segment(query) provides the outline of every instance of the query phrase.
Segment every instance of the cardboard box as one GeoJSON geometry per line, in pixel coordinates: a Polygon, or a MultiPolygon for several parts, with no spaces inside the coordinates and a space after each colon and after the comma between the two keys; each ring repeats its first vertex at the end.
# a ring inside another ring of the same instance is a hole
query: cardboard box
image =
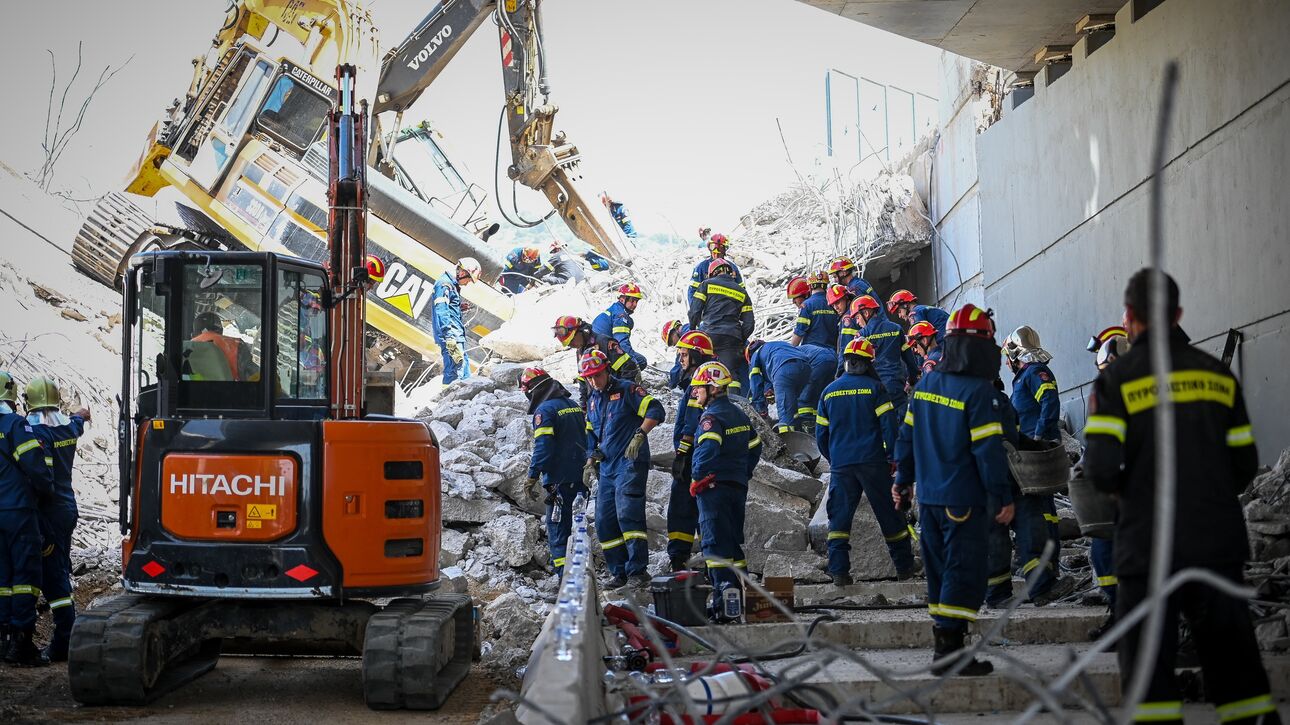
{"type": "Polygon", "coordinates": [[[745,592],[745,622],[750,623],[784,622],[792,621],[777,608],[775,602],[791,611],[795,600],[794,581],[792,577],[766,577],[761,585],[773,598],[774,602],[752,587],[748,587],[745,592]]]}

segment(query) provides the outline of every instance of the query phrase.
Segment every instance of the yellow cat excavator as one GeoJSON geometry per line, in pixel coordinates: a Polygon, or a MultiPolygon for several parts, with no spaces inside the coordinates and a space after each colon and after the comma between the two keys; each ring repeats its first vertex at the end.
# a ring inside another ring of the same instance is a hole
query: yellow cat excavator
{"type": "MultiPolygon", "coordinates": [[[[152,129],[124,191],[109,194],[90,212],[73,245],[73,261],[80,270],[104,283],[119,286],[131,255],[147,250],[257,250],[317,260],[324,258],[326,215],[325,115],[337,91],[329,78],[337,64],[353,64],[359,71],[362,97],[374,99],[372,141],[364,157],[371,168],[369,251],[385,261],[387,276],[367,294],[368,323],[380,333],[378,349],[386,360],[438,359],[433,337],[431,300],[434,280],[466,255],[480,260],[487,280],[496,280],[502,261],[483,243],[497,228],[482,211],[487,194],[464,178],[444,151],[439,135],[424,123],[402,127],[403,114],[440,73],[468,38],[491,17],[497,28],[503,72],[505,112],[513,161],[507,171],[513,181],[541,191],[574,234],[603,254],[625,262],[633,251],[597,204],[588,204],[576,187],[581,156],[577,148],[553,128],[556,107],[549,102],[538,0],[448,0],[438,3],[403,43],[383,55],[370,14],[355,0],[234,0],[209,52],[194,61],[195,73],[187,91],[152,129]],[[130,195],[152,196],[170,186],[184,197],[177,205],[179,223],[159,224],[130,195]],[[380,112],[394,113],[393,129],[380,132],[380,112]]],[[[462,290],[473,309],[466,316],[467,335],[476,340],[511,317],[512,300],[493,286],[479,283],[462,290]]]]}

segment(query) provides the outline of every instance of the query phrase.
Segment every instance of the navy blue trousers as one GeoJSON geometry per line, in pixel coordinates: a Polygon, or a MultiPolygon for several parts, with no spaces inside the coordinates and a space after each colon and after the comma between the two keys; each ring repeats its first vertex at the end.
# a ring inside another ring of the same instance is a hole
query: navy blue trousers
{"type": "MultiPolygon", "coordinates": [[[[1031,598],[1049,590],[1057,579],[1060,545],[1054,501],[1052,495],[1014,495],[1015,513],[1013,521],[1008,528],[991,521],[990,535],[987,600],[993,604],[1001,604],[1012,596],[1012,575],[1014,567],[1022,577],[1028,578],[1039,565],[1047,542],[1052,539],[1057,547],[1048,564],[1042,568],[1030,593],[1031,598]],[[1010,532],[1015,535],[1015,563],[1010,532]]],[[[998,511],[993,505],[991,511],[998,511]]]]}
{"type": "Polygon", "coordinates": [[[810,358],[808,381],[800,395],[796,414],[797,424],[804,429],[813,428],[819,402],[824,390],[835,378],[838,363],[836,353],[833,349],[811,344],[804,344],[799,348],[810,358]]]}
{"type": "Polygon", "coordinates": [[[1113,539],[1092,538],[1090,545],[1090,559],[1095,575],[1097,584],[1108,598],[1109,603],[1114,606],[1116,602],[1118,580],[1116,576],[1113,564],[1114,558],[1114,546],[1113,539]]]}
{"type": "Polygon", "coordinates": [[[670,559],[688,559],[691,555],[698,525],[699,514],[697,501],[690,493],[691,474],[692,470],[690,455],[686,454],[681,478],[673,477],[666,516],[668,533],[667,552],[670,559]]]}
{"type": "Polygon", "coordinates": [[[920,504],[921,545],[927,581],[929,612],[936,626],[951,630],[964,631],[975,619],[986,594],[988,521],[985,507],[954,507],[920,504]]]}
{"type": "Polygon", "coordinates": [[[697,499],[701,537],[701,547],[707,566],[709,579],[718,600],[722,591],[732,586],[741,587],[739,576],[735,569],[747,566],[743,546],[747,487],[736,483],[718,481],[716,486],[700,492],[697,499]]]}
{"type": "Polygon", "coordinates": [[[914,561],[909,532],[903,515],[897,511],[891,499],[892,477],[887,463],[857,465],[831,469],[826,508],[829,522],[828,547],[828,570],[830,574],[847,574],[851,569],[849,539],[855,513],[862,496],[867,496],[885,540],[889,553],[898,572],[907,572],[913,569],[914,561]]]}
{"type": "Polygon", "coordinates": [[[36,601],[40,593],[41,571],[41,535],[36,511],[32,509],[0,509],[0,623],[7,624],[16,631],[27,632],[34,630],[37,618],[36,601]]]}
{"type": "Polygon", "coordinates": [[[580,481],[546,485],[547,491],[554,496],[554,501],[546,506],[546,521],[548,541],[552,565],[557,575],[561,575],[565,561],[568,540],[572,533],[573,504],[578,494],[588,491],[580,481]],[[558,506],[560,513],[559,522],[553,521],[553,513],[558,506]]]}
{"type": "Polygon", "coordinates": [[[648,562],[648,549],[645,504],[645,491],[649,465],[648,450],[634,461],[625,460],[621,455],[608,458],[600,464],[596,504],[596,529],[609,571],[615,577],[646,574],[648,562]]]}
{"type": "Polygon", "coordinates": [[[810,385],[811,370],[807,364],[794,361],[780,365],[771,381],[774,392],[776,409],[778,420],[777,432],[785,432],[791,430],[799,417],[805,417],[798,412],[805,407],[814,408],[814,401],[807,405],[805,392],[810,385]]]}
{"type": "Polygon", "coordinates": [[[41,533],[43,538],[42,559],[42,591],[51,611],[55,626],[51,645],[58,650],[66,649],[75,617],[70,553],[73,533],[78,519],[76,506],[63,503],[54,505],[40,512],[39,519],[41,533]]]}

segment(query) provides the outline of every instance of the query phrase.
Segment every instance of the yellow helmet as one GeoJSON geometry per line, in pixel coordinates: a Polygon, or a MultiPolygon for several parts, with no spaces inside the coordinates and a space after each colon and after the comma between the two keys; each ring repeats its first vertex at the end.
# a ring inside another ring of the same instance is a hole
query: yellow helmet
{"type": "Polygon", "coordinates": [[[0,371],[0,402],[4,402],[17,403],[17,387],[11,375],[4,371],[0,371]]]}
{"type": "Polygon", "coordinates": [[[38,410],[48,408],[58,408],[61,404],[61,397],[58,387],[50,378],[43,376],[36,376],[27,384],[24,394],[28,410],[38,410]]]}

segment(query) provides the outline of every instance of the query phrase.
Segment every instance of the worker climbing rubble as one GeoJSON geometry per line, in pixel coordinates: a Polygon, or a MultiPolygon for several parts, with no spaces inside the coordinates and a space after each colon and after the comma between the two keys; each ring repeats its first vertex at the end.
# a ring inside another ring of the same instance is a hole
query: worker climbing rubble
{"type": "Polygon", "coordinates": [[[746,361],[742,353],[755,328],[755,315],[751,297],[737,278],[734,265],[724,258],[716,258],[709,263],[707,276],[694,292],[689,302],[688,317],[690,329],[705,332],[712,341],[715,355],[731,373],[734,379],[728,392],[742,393],[748,380],[746,361]]]}
{"type": "Polygon", "coordinates": [[[526,486],[532,493],[539,485],[545,490],[546,524],[551,560],[557,578],[562,576],[566,555],[566,546],[571,533],[575,500],[588,495],[588,490],[581,477],[581,467],[586,458],[586,422],[583,410],[572,400],[568,390],[541,368],[526,368],[520,375],[519,386],[528,400],[533,429],[533,447],[526,486]]]}
{"type": "Polygon", "coordinates": [[[641,289],[636,283],[625,283],[617,288],[617,300],[605,311],[601,313],[593,320],[592,329],[598,335],[610,337],[617,341],[621,347],[636,363],[639,368],[643,370],[649,365],[644,355],[633,349],[631,342],[631,337],[635,324],[632,316],[644,296],[641,289]]]}
{"type": "Polygon", "coordinates": [[[667,506],[667,550],[671,571],[681,571],[687,567],[698,527],[698,510],[690,490],[693,451],[700,416],[704,407],[695,395],[691,383],[696,370],[702,365],[713,360],[715,356],[710,336],[700,331],[688,331],[676,343],[682,391],[674,418],[673,437],[674,457],[671,470],[672,484],[667,506]]]}

